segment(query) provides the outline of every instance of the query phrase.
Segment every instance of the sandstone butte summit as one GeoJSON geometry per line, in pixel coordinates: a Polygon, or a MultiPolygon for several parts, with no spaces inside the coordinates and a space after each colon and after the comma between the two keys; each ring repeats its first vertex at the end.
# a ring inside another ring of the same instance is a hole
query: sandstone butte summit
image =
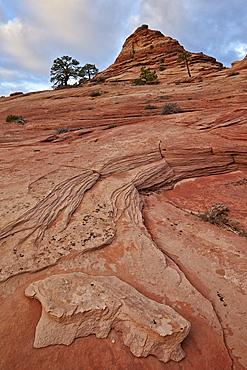
{"type": "Polygon", "coordinates": [[[0,368],[6,370],[18,369],[89,370],[105,369],[156,370],[198,369],[213,370],[247,369],[246,274],[247,188],[247,60],[234,62],[231,68],[225,68],[213,58],[200,53],[190,53],[190,78],[183,62],[177,62],[179,54],[186,51],[177,41],[143,25],[128,37],[116,61],[91,82],[81,87],[16,95],[0,99],[1,204],[0,313],[0,368]],[[139,76],[141,67],[156,71],[159,83],[135,85],[131,82],[139,76]],[[5,122],[8,115],[23,117],[20,121],[5,122]],[[165,114],[170,106],[177,109],[165,114]]]}

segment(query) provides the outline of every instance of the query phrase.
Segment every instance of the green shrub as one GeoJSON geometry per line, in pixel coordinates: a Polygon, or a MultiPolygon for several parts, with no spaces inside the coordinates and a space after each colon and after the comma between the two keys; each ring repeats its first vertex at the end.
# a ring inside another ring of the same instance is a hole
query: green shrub
{"type": "Polygon", "coordinates": [[[22,119],[22,117],[20,116],[14,115],[10,114],[12,115],[8,115],[6,119],[6,122],[11,122],[16,121],[20,119],[22,119]]]}
{"type": "Polygon", "coordinates": [[[145,109],[157,109],[158,107],[157,106],[148,104],[148,105],[145,106],[145,109]]]}
{"type": "Polygon", "coordinates": [[[95,91],[91,92],[90,96],[92,97],[96,97],[101,95],[102,94],[98,91],[95,91]]]}
{"type": "Polygon", "coordinates": [[[132,84],[137,85],[144,85],[145,83],[145,81],[140,78],[138,78],[134,80],[133,79],[132,84]]]}
{"type": "Polygon", "coordinates": [[[173,114],[182,112],[182,109],[176,104],[178,103],[166,103],[162,109],[160,113],[161,114],[167,115],[168,114],[173,114]]]}
{"type": "Polygon", "coordinates": [[[154,84],[158,82],[157,80],[158,76],[157,77],[156,71],[151,72],[150,68],[148,68],[142,67],[140,73],[141,71],[139,78],[132,81],[132,83],[136,85],[149,84],[154,84]]]}
{"type": "Polygon", "coordinates": [[[162,65],[159,66],[159,71],[164,71],[166,68],[162,65]]]}
{"type": "Polygon", "coordinates": [[[208,222],[219,227],[226,228],[229,230],[242,237],[247,238],[247,234],[240,223],[236,221],[232,220],[227,217],[229,212],[229,207],[223,204],[216,204],[211,206],[211,209],[207,210],[205,213],[193,214],[195,215],[204,221],[208,222]]]}
{"type": "Polygon", "coordinates": [[[118,126],[114,124],[110,124],[106,129],[109,129],[117,127],[118,126]]]}
{"type": "Polygon", "coordinates": [[[106,78],[102,77],[104,76],[99,76],[97,79],[97,83],[101,83],[105,82],[106,78]]]}
{"type": "Polygon", "coordinates": [[[175,49],[170,49],[166,51],[167,54],[179,52],[183,51],[179,48],[173,48],[175,49]]]}
{"type": "Polygon", "coordinates": [[[165,59],[166,58],[161,58],[160,61],[160,63],[164,63],[165,59]]]}
{"type": "Polygon", "coordinates": [[[231,71],[233,72],[231,72],[226,76],[229,77],[239,75],[239,72],[231,71]]]}
{"type": "Polygon", "coordinates": [[[70,129],[60,128],[56,130],[56,134],[60,134],[65,133],[70,131],[70,129]]]}

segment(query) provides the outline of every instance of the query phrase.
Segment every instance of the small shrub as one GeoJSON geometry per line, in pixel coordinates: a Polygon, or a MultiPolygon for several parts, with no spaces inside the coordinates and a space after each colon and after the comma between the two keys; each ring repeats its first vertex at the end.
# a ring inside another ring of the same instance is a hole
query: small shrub
{"type": "Polygon", "coordinates": [[[204,221],[208,222],[219,227],[223,228],[227,227],[228,230],[233,232],[236,234],[245,238],[247,238],[247,234],[241,226],[242,225],[238,222],[232,220],[227,217],[229,212],[229,208],[225,205],[221,204],[216,204],[211,206],[211,209],[208,210],[204,213],[195,215],[204,221]]]}
{"type": "Polygon", "coordinates": [[[160,63],[164,63],[165,59],[166,58],[161,58],[160,61],[160,63]]]}
{"type": "Polygon", "coordinates": [[[144,85],[145,83],[145,81],[140,78],[138,78],[134,80],[133,79],[132,84],[137,85],[144,85]]]}
{"type": "Polygon", "coordinates": [[[141,71],[139,78],[131,82],[136,85],[149,84],[154,84],[159,82],[157,81],[158,77],[155,70],[153,72],[148,68],[142,67],[140,73],[141,71]]]}
{"type": "Polygon", "coordinates": [[[162,36],[164,36],[161,31],[156,30],[156,32],[155,30],[156,35],[164,37],[162,36]]]}
{"type": "Polygon", "coordinates": [[[118,126],[114,124],[110,124],[106,129],[109,129],[117,127],[118,126]]]}
{"type": "Polygon", "coordinates": [[[154,49],[154,46],[152,45],[150,45],[150,49],[154,49]]]}
{"type": "Polygon", "coordinates": [[[106,79],[102,76],[101,76],[97,78],[97,83],[104,83],[106,79]]]}
{"type": "Polygon", "coordinates": [[[56,130],[56,134],[60,134],[65,133],[71,131],[69,130],[70,129],[60,128],[56,130]]]}
{"type": "Polygon", "coordinates": [[[178,103],[166,103],[162,109],[160,113],[161,114],[167,115],[168,114],[173,114],[182,112],[182,109],[176,104],[178,103]]]}
{"type": "Polygon", "coordinates": [[[167,54],[179,52],[183,51],[179,48],[173,48],[175,49],[170,49],[166,51],[167,54]]]}
{"type": "Polygon", "coordinates": [[[225,224],[226,224],[227,220],[226,216],[227,216],[229,212],[229,208],[226,206],[222,204],[214,204],[216,205],[212,205],[211,209],[210,209],[204,213],[198,215],[198,217],[205,221],[209,222],[217,226],[221,226],[225,224]]]}
{"type": "Polygon", "coordinates": [[[157,109],[158,107],[157,106],[148,104],[148,105],[145,106],[145,109],[157,109]]]}
{"type": "Polygon", "coordinates": [[[165,69],[166,68],[162,65],[159,66],[159,71],[164,71],[165,69]]]}
{"type": "Polygon", "coordinates": [[[101,95],[102,94],[98,91],[95,91],[91,92],[90,96],[92,97],[96,97],[101,95]]]}
{"type": "Polygon", "coordinates": [[[23,117],[15,115],[14,115],[10,114],[12,115],[8,115],[6,119],[6,122],[11,122],[16,121],[21,118],[23,117]]]}
{"type": "Polygon", "coordinates": [[[231,71],[233,72],[231,72],[226,76],[229,77],[239,75],[239,72],[231,71]]]}
{"type": "Polygon", "coordinates": [[[12,122],[20,125],[24,125],[27,121],[22,118],[22,116],[10,115],[8,115],[6,119],[6,122],[12,122]]]}

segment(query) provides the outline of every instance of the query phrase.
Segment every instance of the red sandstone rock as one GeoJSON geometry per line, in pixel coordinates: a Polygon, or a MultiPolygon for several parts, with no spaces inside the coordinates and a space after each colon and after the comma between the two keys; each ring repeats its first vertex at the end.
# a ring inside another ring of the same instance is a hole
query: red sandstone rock
{"type": "Polygon", "coordinates": [[[231,64],[233,69],[235,70],[233,71],[238,70],[246,69],[247,67],[247,56],[245,56],[243,60],[239,61],[236,61],[231,64]]]}
{"type": "Polygon", "coordinates": [[[85,337],[95,333],[98,338],[106,338],[112,329],[122,332],[124,344],[128,346],[133,354],[138,357],[147,357],[150,353],[157,357],[160,361],[167,362],[171,359],[178,362],[184,358],[184,354],[181,348],[180,344],[187,335],[190,329],[189,323],[168,306],[157,303],[140,294],[130,286],[115,277],[99,277],[78,273],[70,273],[72,274],[55,275],[44,280],[33,283],[26,289],[25,293],[28,297],[38,299],[42,305],[42,316],[37,326],[34,347],[39,348],[57,344],[63,344],[70,345],[77,337],[85,337]]]}
{"type": "MultiPolygon", "coordinates": [[[[1,204],[1,280],[0,369],[69,369],[73,363],[73,370],[106,368],[113,369],[219,369],[246,369],[246,340],[247,332],[245,320],[246,303],[246,239],[223,227],[218,227],[200,219],[193,214],[204,212],[214,204],[220,203],[229,207],[229,218],[246,231],[246,180],[247,176],[246,121],[246,70],[242,69],[240,74],[228,79],[229,69],[220,71],[217,64],[201,70],[203,63],[209,63],[193,54],[192,75],[199,76],[205,72],[203,80],[178,84],[173,82],[187,78],[186,71],[176,63],[176,54],[168,53],[169,70],[158,72],[160,85],[133,86],[129,83],[103,84],[60,91],[49,91],[4,98],[0,100],[1,204]],[[24,291],[31,283],[61,274],[73,274],[79,272],[94,276],[115,276],[135,289],[144,296],[160,304],[169,306],[191,324],[191,331],[181,344],[186,356],[179,364],[171,361],[165,364],[153,356],[137,359],[124,344],[122,335],[113,328],[107,339],[97,339],[94,335],[77,339],[69,346],[57,345],[39,349],[33,347],[36,326],[41,314],[40,304],[25,297],[24,291]],[[182,109],[182,114],[159,115],[163,105],[176,102],[182,109]],[[27,122],[23,127],[4,122],[9,114],[21,115],[27,122]],[[99,89],[101,95],[93,100],[90,93],[99,89]],[[145,109],[147,105],[155,105],[156,109],[145,109]],[[59,128],[68,130],[59,134],[59,128]]],[[[159,57],[155,53],[161,40],[174,47],[178,43],[143,26],[135,35],[135,42],[139,41],[141,46],[135,53],[143,64],[155,67],[159,57]],[[150,49],[149,44],[153,40],[154,48],[150,49]]],[[[127,71],[128,52],[132,35],[123,49],[121,57],[109,70],[116,80],[131,79],[139,74],[140,65],[130,64],[127,71]]]]}
{"type": "MultiPolygon", "coordinates": [[[[175,70],[183,68],[183,63],[177,63],[178,55],[186,50],[181,46],[177,40],[164,36],[160,31],[150,30],[147,25],[142,25],[131,35],[126,40],[119,55],[116,59],[115,62],[104,71],[98,74],[97,77],[101,76],[109,81],[134,79],[133,72],[139,76],[141,67],[150,67],[157,71],[162,71],[161,75],[164,79],[167,75],[169,76],[171,69],[175,70]]],[[[198,75],[198,71],[200,76],[208,73],[217,71],[223,68],[222,64],[217,62],[215,58],[208,56],[202,53],[190,53],[191,55],[190,68],[194,77],[198,75]]],[[[186,76],[187,72],[183,71],[186,76]]]]}

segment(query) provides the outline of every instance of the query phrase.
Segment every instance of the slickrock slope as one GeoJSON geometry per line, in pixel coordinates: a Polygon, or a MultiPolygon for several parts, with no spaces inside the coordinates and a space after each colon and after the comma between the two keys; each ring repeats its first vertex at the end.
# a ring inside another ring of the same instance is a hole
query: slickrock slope
{"type": "MultiPolygon", "coordinates": [[[[234,69],[219,69],[215,63],[201,78],[185,83],[176,83],[186,77],[186,70],[175,63],[164,71],[157,71],[160,84],[133,86],[126,77],[136,75],[142,63],[126,72],[127,55],[124,51],[110,69],[115,83],[92,84],[77,88],[18,95],[0,99],[1,165],[0,212],[1,242],[0,281],[0,368],[5,370],[20,369],[63,370],[132,369],[178,370],[202,369],[225,370],[247,368],[246,279],[247,217],[247,111],[246,106],[247,84],[247,69],[241,69],[238,74],[230,74],[234,69]],[[177,103],[183,111],[176,114],[160,115],[161,108],[168,103],[177,103]],[[23,125],[5,121],[8,114],[21,115],[27,122],[23,125]],[[100,91],[100,96],[92,97],[92,91],[100,91]],[[226,210],[217,215],[216,210],[226,210]]],[[[135,39],[135,54],[149,64],[147,49],[153,52],[160,38],[170,39],[142,26],[127,40],[123,50],[135,39]],[[147,39],[146,50],[143,44],[146,33],[147,39]],[[148,45],[153,42],[155,46],[151,50],[148,45]]],[[[201,74],[194,63],[191,76],[201,74]]]]}

